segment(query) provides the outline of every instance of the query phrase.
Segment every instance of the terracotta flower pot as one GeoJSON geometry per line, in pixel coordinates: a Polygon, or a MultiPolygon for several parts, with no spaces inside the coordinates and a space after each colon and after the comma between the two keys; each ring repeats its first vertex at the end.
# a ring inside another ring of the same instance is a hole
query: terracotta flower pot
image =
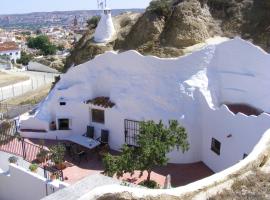
{"type": "Polygon", "coordinates": [[[50,180],[55,180],[56,179],[56,175],[55,174],[51,174],[50,176],[50,180]]]}
{"type": "Polygon", "coordinates": [[[66,168],[65,164],[63,163],[59,163],[61,164],[55,164],[55,165],[58,170],[62,170],[66,168]]]}

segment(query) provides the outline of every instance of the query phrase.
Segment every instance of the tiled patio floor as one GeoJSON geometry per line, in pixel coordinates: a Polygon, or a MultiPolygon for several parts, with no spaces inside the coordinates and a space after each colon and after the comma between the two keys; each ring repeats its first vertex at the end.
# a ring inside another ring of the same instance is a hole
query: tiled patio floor
{"type": "MultiPolygon", "coordinates": [[[[200,162],[199,163],[189,164],[169,164],[165,167],[159,167],[153,170],[150,178],[156,181],[162,186],[164,185],[165,177],[169,174],[171,175],[171,179],[173,187],[185,185],[192,182],[199,180],[208,176],[212,175],[213,173],[204,163],[200,162]]],[[[64,178],[66,179],[65,182],[72,184],[80,180],[89,175],[97,174],[98,173],[102,173],[103,169],[102,161],[98,154],[94,151],[90,151],[92,152],[88,152],[87,159],[82,159],[81,163],[74,161],[68,156],[66,156],[66,164],[67,168],[63,170],[64,178]]],[[[138,183],[145,179],[147,175],[144,173],[143,177],[139,178],[139,172],[136,172],[131,178],[129,174],[127,174],[121,179],[131,181],[129,182],[138,183]]],[[[48,147],[57,143],[58,141],[46,140],[44,145],[48,147]]],[[[41,140],[27,140],[35,144],[39,144],[41,140]]],[[[115,151],[111,153],[116,153],[115,151]]]]}

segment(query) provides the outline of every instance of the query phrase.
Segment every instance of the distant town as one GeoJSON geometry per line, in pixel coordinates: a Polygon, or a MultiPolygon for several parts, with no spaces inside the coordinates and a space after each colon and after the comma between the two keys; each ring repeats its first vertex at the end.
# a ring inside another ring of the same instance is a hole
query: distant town
{"type": "MultiPolygon", "coordinates": [[[[81,26],[85,25],[87,20],[93,16],[98,15],[100,14],[100,10],[83,10],[79,11],[66,11],[44,12],[38,12],[26,14],[16,14],[4,15],[0,15],[0,28],[9,29],[27,29],[34,30],[38,28],[41,28],[51,26],[60,26],[69,27],[73,22],[75,16],[77,17],[79,25],[81,26]]],[[[114,9],[112,12],[112,16],[115,16],[120,14],[121,13],[129,11],[134,12],[142,12],[145,10],[143,9],[114,9]]]]}
{"type": "MultiPolygon", "coordinates": [[[[90,19],[101,14],[99,10],[85,10],[81,11],[67,11],[45,12],[40,12],[26,14],[22,14],[0,15],[0,68],[13,68],[11,67],[27,68],[30,62],[38,63],[52,68],[61,71],[61,70],[65,64],[65,60],[74,45],[83,35],[89,28],[89,24],[93,23],[90,19]]],[[[143,12],[145,9],[117,9],[112,11],[112,16],[115,16],[125,12],[143,12]]]]}

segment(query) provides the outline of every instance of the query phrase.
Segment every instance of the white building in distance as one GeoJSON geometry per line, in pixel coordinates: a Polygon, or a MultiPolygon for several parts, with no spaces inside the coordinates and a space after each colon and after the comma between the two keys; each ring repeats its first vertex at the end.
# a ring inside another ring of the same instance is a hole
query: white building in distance
{"type": "Polygon", "coordinates": [[[111,13],[111,9],[107,8],[104,8],[102,12],[100,21],[99,22],[94,35],[94,41],[98,43],[104,43],[108,42],[114,37],[116,32],[114,26],[112,19],[111,13]]]}
{"type": "Polygon", "coordinates": [[[14,42],[3,42],[5,43],[0,43],[0,55],[3,56],[8,56],[11,62],[12,60],[15,64],[18,58],[19,60],[21,57],[21,51],[18,45],[14,42]]]}

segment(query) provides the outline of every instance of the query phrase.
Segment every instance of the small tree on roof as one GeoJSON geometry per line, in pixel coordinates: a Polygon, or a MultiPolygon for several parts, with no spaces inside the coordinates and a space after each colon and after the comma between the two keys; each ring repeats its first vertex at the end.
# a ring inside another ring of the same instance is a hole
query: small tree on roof
{"type": "Polygon", "coordinates": [[[177,148],[178,150],[181,149],[183,153],[189,150],[188,136],[186,131],[184,127],[180,126],[176,120],[171,120],[173,121],[169,121],[169,126],[165,126],[161,120],[157,125],[154,121],[140,122],[140,132],[137,141],[138,147],[129,147],[125,144],[122,149],[122,154],[119,156],[113,156],[109,154],[104,158],[105,174],[112,176],[115,174],[119,177],[123,176],[123,174],[128,172],[133,174],[135,170],[141,171],[141,176],[145,170],[148,174],[147,178],[147,182],[150,182],[151,174],[152,170],[157,166],[166,166],[168,162],[167,154],[177,148]]]}

